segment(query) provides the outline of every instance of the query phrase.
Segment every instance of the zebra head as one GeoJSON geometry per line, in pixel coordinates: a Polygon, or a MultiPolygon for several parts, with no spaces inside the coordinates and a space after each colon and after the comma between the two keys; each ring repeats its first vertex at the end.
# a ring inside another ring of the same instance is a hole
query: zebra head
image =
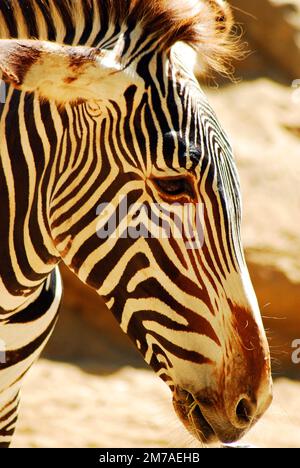
{"type": "Polygon", "coordinates": [[[55,135],[56,149],[51,152],[52,182],[47,199],[50,229],[58,254],[80,279],[98,291],[145,359],[172,390],[175,410],[187,428],[200,440],[207,441],[217,438],[225,442],[233,441],[242,436],[265,411],[271,400],[271,386],[269,352],[257,302],[245,263],[240,236],[241,198],[238,178],[230,144],[185,58],[189,45],[177,45],[181,42],[197,47],[205,60],[220,69],[231,24],[230,12],[221,1],[201,2],[187,1],[185,8],[175,2],[155,1],[150,9],[146,1],[122,2],[131,8],[125,10],[118,1],[108,15],[115,29],[109,28],[99,47],[72,46],[35,40],[0,40],[0,64],[4,79],[20,90],[35,94],[34,98],[42,106],[48,102],[49,117],[44,117],[44,127],[51,121],[51,130],[55,135]]]}

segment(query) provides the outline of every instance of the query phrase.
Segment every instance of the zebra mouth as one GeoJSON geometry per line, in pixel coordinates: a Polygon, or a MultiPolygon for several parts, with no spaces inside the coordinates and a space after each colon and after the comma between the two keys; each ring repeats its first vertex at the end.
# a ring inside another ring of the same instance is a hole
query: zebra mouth
{"type": "Polygon", "coordinates": [[[192,394],[188,392],[177,387],[174,392],[173,401],[173,405],[176,413],[179,418],[189,432],[196,438],[202,442],[209,443],[216,442],[218,439],[213,429],[204,416],[198,403],[194,398],[192,394]]]}

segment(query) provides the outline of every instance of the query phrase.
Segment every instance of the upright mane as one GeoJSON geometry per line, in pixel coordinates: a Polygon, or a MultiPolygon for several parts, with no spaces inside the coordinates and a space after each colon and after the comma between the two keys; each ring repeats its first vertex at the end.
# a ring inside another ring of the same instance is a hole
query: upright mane
{"type": "Polygon", "coordinates": [[[129,33],[138,28],[141,35],[141,41],[150,38],[160,50],[167,50],[179,41],[185,42],[198,51],[201,57],[201,62],[210,68],[219,72],[224,72],[230,59],[236,56],[238,50],[237,42],[232,33],[233,20],[230,8],[222,0],[64,0],[1,0],[0,5],[0,38],[35,38],[75,45],[87,45],[97,47],[103,47],[113,44],[120,34],[129,33]]]}

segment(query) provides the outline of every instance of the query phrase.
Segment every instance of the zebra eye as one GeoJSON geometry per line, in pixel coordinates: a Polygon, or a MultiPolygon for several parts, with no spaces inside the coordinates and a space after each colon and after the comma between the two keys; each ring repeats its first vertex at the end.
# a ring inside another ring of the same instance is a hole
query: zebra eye
{"type": "Polygon", "coordinates": [[[195,196],[194,191],[191,182],[186,177],[178,178],[174,178],[154,179],[154,182],[159,191],[163,194],[170,196],[177,197],[182,195],[186,195],[192,198],[196,197],[195,196]]]}

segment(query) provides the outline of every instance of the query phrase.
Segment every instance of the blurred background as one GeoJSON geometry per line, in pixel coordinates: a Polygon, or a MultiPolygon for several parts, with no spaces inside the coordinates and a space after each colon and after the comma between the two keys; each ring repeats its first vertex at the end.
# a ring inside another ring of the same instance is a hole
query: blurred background
{"type": "MultiPolygon", "coordinates": [[[[219,79],[205,87],[212,105],[230,136],[235,152],[242,185],[244,209],[243,237],[247,261],[260,305],[270,344],[275,381],[275,398],[271,409],[253,431],[246,437],[246,441],[262,447],[300,447],[300,364],[292,360],[293,342],[300,339],[300,0],[230,0],[237,23],[244,31],[243,42],[247,42],[250,53],[246,59],[235,64],[237,82],[233,83],[219,79]]],[[[41,360],[31,372],[24,387],[20,421],[14,445],[37,447],[94,447],[181,447],[198,446],[183,429],[173,413],[168,389],[145,364],[97,295],[79,282],[66,268],[62,267],[64,286],[64,299],[59,322],[41,360]]]]}

